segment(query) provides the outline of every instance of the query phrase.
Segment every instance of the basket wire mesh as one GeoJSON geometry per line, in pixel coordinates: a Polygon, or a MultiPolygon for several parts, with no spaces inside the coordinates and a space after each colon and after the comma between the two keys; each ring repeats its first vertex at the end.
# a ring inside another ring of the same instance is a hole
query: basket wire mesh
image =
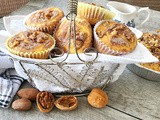
{"type": "MultiPolygon", "coordinates": [[[[49,56],[50,59],[53,63],[46,65],[55,65],[60,68],[63,72],[71,77],[68,72],[65,69],[64,70],[62,66],[68,64],[85,64],[86,66],[86,70],[84,74],[84,77],[90,69],[93,64],[98,62],[99,61],[94,61],[97,59],[98,55],[98,53],[96,49],[92,47],[88,48],[84,50],[84,54],[88,56],[92,56],[93,55],[89,53],[94,53],[96,54],[92,60],[87,61],[82,59],[79,55],[76,48],[76,24],[77,8],[78,0],[68,0],[68,9],[69,13],[66,16],[67,20],[71,21],[70,22],[70,27],[69,31],[70,31],[68,46],[69,49],[68,49],[67,53],[63,53],[65,52],[61,49],[57,47],[54,48],[50,51],[49,56]],[[70,49],[71,39],[75,40],[74,41],[74,45],[75,53],[78,58],[81,62],[82,63],[67,63],[65,62],[67,59],[70,53],[70,49]],[[60,61],[56,61],[54,58],[63,56],[65,54],[67,55],[60,61]]],[[[23,60],[19,60],[15,58],[11,57],[12,61],[13,61],[17,60],[23,71],[27,76],[28,78],[29,83],[31,83],[35,88],[36,86],[30,74],[27,70],[24,65],[24,63],[33,64],[37,66],[48,73],[49,74],[53,76],[58,83],[65,87],[69,88],[70,89],[75,89],[65,85],[49,71],[44,67],[42,66],[46,64],[44,63],[36,63],[28,61],[23,60]]],[[[74,93],[74,92],[72,93],[76,96],[83,96],[88,94],[89,92],[89,90],[84,91],[86,92],[74,93]]],[[[86,85],[81,82],[77,81],[77,80],[75,77],[74,79],[78,84],[78,86],[74,86],[76,89],[76,87],[80,87],[81,90],[81,86],[84,85],[86,85]]],[[[102,87],[103,90],[110,81],[112,79],[109,77],[108,79],[102,87]]],[[[72,94],[71,92],[67,93],[67,92],[65,93],[60,93],[56,95],[59,96],[66,94],[64,95],[68,94],[72,94]]],[[[104,69],[104,67],[102,66],[99,71],[99,76],[101,73],[104,69]]],[[[119,63],[115,69],[119,67],[119,63]]],[[[83,80],[83,77],[82,78],[83,80]]]]}

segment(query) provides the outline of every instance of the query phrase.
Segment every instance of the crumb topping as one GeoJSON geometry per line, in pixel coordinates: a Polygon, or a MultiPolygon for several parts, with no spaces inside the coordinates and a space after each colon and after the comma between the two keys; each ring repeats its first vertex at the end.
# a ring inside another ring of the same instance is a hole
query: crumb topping
{"type": "Polygon", "coordinates": [[[138,41],[144,45],[149,49],[152,54],[160,60],[160,34],[145,33],[143,35],[138,41]]]}
{"type": "Polygon", "coordinates": [[[20,47],[25,49],[28,50],[34,49],[36,47],[42,44],[47,48],[53,44],[51,41],[51,38],[44,33],[39,31],[24,31],[26,32],[22,32],[16,35],[9,40],[8,45],[11,48],[20,47]]]}
{"type": "Polygon", "coordinates": [[[111,42],[114,44],[122,44],[122,45],[124,44],[128,46],[129,46],[129,42],[135,42],[135,36],[134,34],[128,27],[123,24],[117,23],[114,22],[114,25],[113,22],[112,22],[106,21],[102,23],[99,27],[100,27],[104,28],[100,30],[100,29],[96,31],[97,34],[99,38],[102,38],[108,34],[111,35],[111,42]],[[126,38],[127,40],[127,41],[125,40],[126,38]],[[122,37],[123,36],[125,37],[122,37]]]}
{"type": "Polygon", "coordinates": [[[31,18],[31,22],[42,22],[46,20],[50,20],[49,19],[57,17],[59,15],[59,11],[55,9],[46,9],[42,10],[33,14],[32,16],[35,16],[31,18]]]}

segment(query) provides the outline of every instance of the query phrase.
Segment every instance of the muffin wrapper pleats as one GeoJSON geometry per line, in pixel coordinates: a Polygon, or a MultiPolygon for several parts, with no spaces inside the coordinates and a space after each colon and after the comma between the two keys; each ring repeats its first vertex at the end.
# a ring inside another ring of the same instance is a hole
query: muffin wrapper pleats
{"type": "Polygon", "coordinates": [[[97,6],[98,7],[89,4],[85,4],[81,3],[78,5],[78,15],[79,15],[85,18],[93,25],[97,23],[99,21],[105,19],[109,20],[114,19],[112,18],[116,15],[115,14],[108,10],[97,6]]]}
{"type": "Polygon", "coordinates": [[[6,48],[12,53],[18,56],[28,58],[42,59],[47,59],[49,57],[49,53],[51,49],[48,49],[43,51],[37,52],[32,52],[34,53],[30,52],[31,53],[23,52],[18,52],[13,50],[8,47],[6,48]]]}
{"type": "Polygon", "coordinates": [[[108,47],[102,42],[98,39],[94,39],[94,46],[97,50],[99,52],[112,55],[124,55],[128,53],[130,52],[119,52],[115,50],[113,50],[108,47]]]}
{"type": "Polygon", "coordinates": [[[30,30],[36,30],[41,31],[47,33],[51,35],[53,35],[56,27],[56,25],[47,27],[48,26],[42,27],[37,27],[29,26],[25,25],[26,28],[30,30]]]}

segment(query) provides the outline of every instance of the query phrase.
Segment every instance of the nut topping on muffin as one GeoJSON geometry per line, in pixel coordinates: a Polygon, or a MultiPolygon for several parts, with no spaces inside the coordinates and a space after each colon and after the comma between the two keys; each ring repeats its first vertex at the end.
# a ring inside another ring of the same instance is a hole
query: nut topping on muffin
{"type": "Polygon", "coordinates": [[[133,51],[135,48],[137,44],[137,39],[135,35],[126,25],[112,21],[108,21],[102,20],[104,21],[101,21],[95,25],[94,34],[94,39],[95,37],[94,44],[95,48],[100,52],[103,53],[115,55],[121,55],[126,54],[133,51]]]}
{"type": "Polygon", "coordinates": [[[16,55],[18,55],[22,57],[34,58],[45,59],[43,58],[48,58],[49,51],[55,46],[55,39],[51,36],[49,34],[38,31],[28,30],[29,31],[24,31],[17,34],[8,39],[6,43],[7,49],[12,53],[16,55]]]}
{"type": "Polygon", "coordinates": [[[58,8],[54,7],[49,7],[51,8],[42,9],[34,12],[28,15],[24,22],[25,22],[25,25],[27,29],[36,30],[43,31],[41,32],[46,32],[50,34],[53,34],[56,26],[61,19],[62,19],[64,15],[63,11],[58,8]]]}

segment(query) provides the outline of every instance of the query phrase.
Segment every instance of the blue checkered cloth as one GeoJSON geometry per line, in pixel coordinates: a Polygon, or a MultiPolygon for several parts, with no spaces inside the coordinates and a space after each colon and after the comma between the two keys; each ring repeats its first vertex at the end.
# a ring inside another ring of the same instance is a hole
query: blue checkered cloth
{"type": "Polygon", "coordinates": [[[7,108],[10,106],[10,102],[11,103],[13,98],[18,90],[20,86],[24,80],[22,77],[18,76],[18,75],[15,70],[12,62],[9,58],[9,57],[4,54],[4,53],[0,51],[0,107],[7,108]]]}

